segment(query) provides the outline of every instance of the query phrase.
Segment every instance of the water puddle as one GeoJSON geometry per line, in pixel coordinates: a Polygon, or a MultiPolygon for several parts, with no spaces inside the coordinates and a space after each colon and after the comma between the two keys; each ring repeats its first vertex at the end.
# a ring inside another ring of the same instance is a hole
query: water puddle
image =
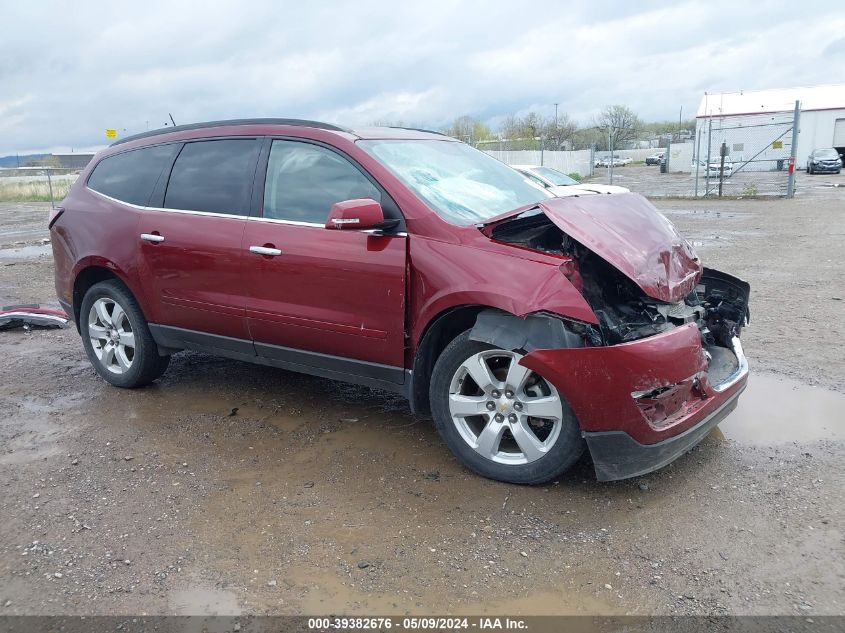
{"type": "Polygon", "coordinates": [[[177,615],[224,616],[240,615],[241,613],[237,598],[233,592],[202,586],[195,586],[188,588],[174,591],[170,593],[168,598],[173,613],[177,615]]]}
{"type": "Polygon", "coordinates": [[[14,248],[8,248],[0,249],[0,259],[30,259],[52,254],[52,247],[50,243],[44,244],[32,245],[14,248]]]}
{"type": "Polygon", "coordinates": [[[744,444],[767,445],[796,442],[805,443],[821,440],[845,440],[845,425],[842,421],[842,413],[845,409],[845,394],[806,385],[797,381],[765,374],[751,374],[747,388],[740,398],[736,409],[720,424],[716,433],[721,432],[725,438],[744,444]]]}

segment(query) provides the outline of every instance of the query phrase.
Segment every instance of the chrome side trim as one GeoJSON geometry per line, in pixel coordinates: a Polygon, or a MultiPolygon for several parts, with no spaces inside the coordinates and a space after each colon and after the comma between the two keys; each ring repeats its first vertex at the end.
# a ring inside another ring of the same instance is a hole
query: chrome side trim
{"type": "MultiPolygon", "coordinates": [[[[92,189],[86,185],[86,189],[90,192],[107,200],[136,209],[140,211],[153,211],[177,213],[191,215],[218,217],[237,219],[243,219],[247,221],[309,227],[325,228],[325,223],[308,222],[240,215],[168,208],[151,207],[138,205],[117,199],[92,189]]],[[[408,237],[408,232],[394,233],[384,234],[385,237],[408,237]]],[[[357,231],[360,232],[369,232],[367,231],[357,231]]]]}
{"type": "Polygon", "coordinates": [[[267,218],[255,216],[250,216],[247,221],[258,222],[289,225],[298,226],[306,226],[324,228],[326,227],[323,223],[319,223],[289,220],[273,218],[267,218]]]}
{"type": "Polygon", "coordinates": [[[712,386],[713,391],[720,393],[732,387],[740,380],[747,375],[749,371],[749,367],[747,359],[744,354],[740,339],[737,337],[733,337],[731,342],[733,351],[738,360],[739,365],[736,371],[727,379],[718,385],[712,386]]]}
{"type": "Polygon", "coordinates": [[[86,185],[86,189],[90,192],[105,199],[140,211],[157,211],[192,215],[218,217],[237,219],[247,219],[248,216],[244,215],[201,211],[193,210],[166,208],[152,207],[139,205],[120,200],[107,195],[92,189],[86,185]]]}

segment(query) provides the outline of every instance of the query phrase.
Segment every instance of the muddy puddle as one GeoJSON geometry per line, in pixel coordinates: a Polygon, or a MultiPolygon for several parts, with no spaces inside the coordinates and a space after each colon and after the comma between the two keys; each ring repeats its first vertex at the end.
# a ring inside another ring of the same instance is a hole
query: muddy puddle
{"type": "Polygon", "coordinates": [[[173,614],[178,615],[228,616],[235,615],[240,615],[241,611],[235,594],[231,592],[200,585],[190,587],[170,592],[168,601],[173,614]]]}
{"type": "Polygon", "coordinates": [[[19,260],[33,259],[43,256],[52,256],[52,247],[50,243],[25,246],[14,248],[6,248],[0,249],[0,260],[4,259],[19,260]]]}
{"type": "Polygon", "coordinates": [[[737,407],[719,426],[714,432],[717,437],[721,436],[742,444],[755,445],[768,445],[788,443],[806,443],[824,440],[845,440],[845,424],[842,419],[845,408],[845,394],[827,390],[769,374],[759,374],[751,373],[746,391],[740,397],[737,407]]]}

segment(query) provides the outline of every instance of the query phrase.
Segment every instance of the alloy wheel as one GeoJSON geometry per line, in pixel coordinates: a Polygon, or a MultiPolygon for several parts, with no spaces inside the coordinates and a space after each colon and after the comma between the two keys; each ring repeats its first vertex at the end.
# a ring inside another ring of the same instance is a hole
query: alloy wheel
{"type": "Polygon", "coordinates": [[[108,297],[100,297],[92,304],[88,317],[88,334],[93,350],[99,361],[107,370],[115,374],[122,374],[130,369],[135,357],[135,337],[132,325],[123,307],[113,299],[108,297]]]}
{"type": "Polygon", "coordinates": [[[543,457],[554,445],[560,434],[563,417],[563,409],[561,399],[556,389],[538,374],[519,364],[522,355],[504,350],[490,350],[475,354],[467,359],[458,367],[451,381],[449,393],[449,409],[452,421],[464,441],[480,455],[495,462],[508,465],[519,465],[533,462],[543,457]]]}

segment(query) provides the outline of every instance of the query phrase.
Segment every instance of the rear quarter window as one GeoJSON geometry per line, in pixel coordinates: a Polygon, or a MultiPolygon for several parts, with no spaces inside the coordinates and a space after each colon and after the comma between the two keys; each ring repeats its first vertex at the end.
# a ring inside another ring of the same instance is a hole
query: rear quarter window
{"type": "Polygon", "coordinates": [[[106,157],[97,164],[89,178],[87,184],[90,189],[121,201],[141,206],[147,205],[157,182],[162,173],[169,164],[180,144],[168,144],[137,149],[106,157]]]}

